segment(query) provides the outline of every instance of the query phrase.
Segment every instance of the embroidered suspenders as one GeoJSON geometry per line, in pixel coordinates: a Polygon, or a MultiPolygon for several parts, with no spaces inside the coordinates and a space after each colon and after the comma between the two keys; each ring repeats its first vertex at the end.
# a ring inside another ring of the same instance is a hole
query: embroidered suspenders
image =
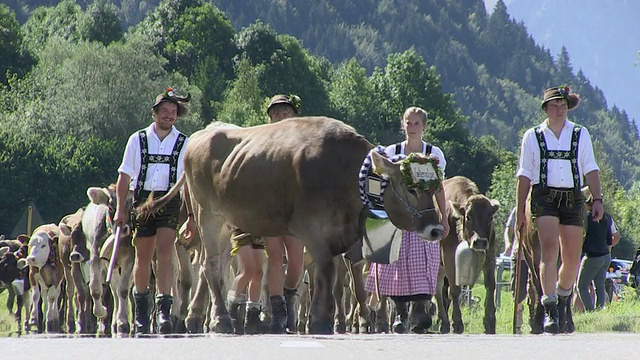
{"type": "Polygon", "coordinates": [[[562,150],[548,151],[546,141],[544,137],[543,132],[540,126],[535,127],[535,133],[540,150],[540,180],[539,184],[543,187],[547,187],[547,175],[548,169],[547,162],[551,159],[568,160],[571,162],[571,166],[574,183],[574,188],[579,188],[580,180],[580,176],[578,168],[578,147],[580,136],[581,126],[575,124],[572,135],[570,150],[562,150]]]}
{"type": "Polygon", "coordinates": [[[141,166],[137,181],[136,187],[134,193],[134,198],[138,200],[141,192],[143,190],[149,164],[170,164],[169,189],[177,182],[177,171],[178,159],[182,148],[185,142],[186,138],[185,134],[179,133],[179,134],[171,154],[169,155],[153,154],[149,154],[147,136],[145,129],[139,131],[139,136],[141,155],[141,166]]]}
{"type": "MultiPolygon", "coordinates": [[[[426,144],[426,146],[424,154],[426,155],[430,155],[432,150],[432,145],[430,144],[426,144]]],[[[395,146],[395,154],[401,154],[401,143],[397,143],[395,146]]]]}

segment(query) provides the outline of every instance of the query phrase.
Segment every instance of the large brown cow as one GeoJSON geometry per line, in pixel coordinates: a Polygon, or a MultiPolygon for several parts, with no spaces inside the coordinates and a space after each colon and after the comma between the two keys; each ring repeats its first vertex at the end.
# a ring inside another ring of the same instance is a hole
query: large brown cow
{"type": "MultiPolygon", "coordinates": [[[[342,122],[325,117],[289,118],[277,123],[239,129],[223,128],[198,132],[191,137],[184,156],[185,174],[166,196],[154,202],[141,211],[150,214],[176,195],[186,180],[190,190],[194,213],[205,251],[206,262],[204,269],[216,307],[216,331],[229,332],[233,330],[221,291],[222,269],[228,265],[219,261],[223,244],[229,240],[216,238],[224,224],[228,222],[256,236],[274,236],[291,235],[301,239],[316,261],[315,290],[311,307],[312,321],[310,333],[332,333],[334,305],[332,293],[332,282],[334,271],[333,256],[346,252],[362,238],[366,209],[359,197],[358,176],[362,163],[373,147],[366,139],[342,122]]],[[[376,152],[370,152],[375,169],[390,177],[389,189],[384,196],[385,208],[396,227],[418,232],[425,240],[438,240],[443,233],[432,195],[426,192],[410,192],[401,179],[400,164],[391,162],[376,152]]]]}
{"type": "Polygon", "coordinates": [[[484,273],[484,284],[486,292],[484,321],[485,333],[490,334],[495,334],[495,258],[497,253],[495,232],[493,225],[493,217],[499,207],[499,203],[480,194],[475,183],[466,177],[458,176],[443,181],[447,201],[450,227],[457,231],[451,231],[448,236],[441,241],[441,254],[443,263],[440,272],[436,295],[438,306],[438,312],[441,323],[440,333],[448,333],[451,328],[442,290],[444,283],[444,276],[448,277],[453,307],[452,313],[454,333],[462,333],[464,329],[460,308],[460,297],[461,285],[473,285],[478,276],[481,269],[484,273]],[[464,253],[471,255],[465,260],[458,255],[464,253]],[[475,263],[457,264],[459,260],[475,263]],[[455,274],[462,269],[466,274],[455,274]],[[459,279],[462,283],[457,283],[459,279]]]}

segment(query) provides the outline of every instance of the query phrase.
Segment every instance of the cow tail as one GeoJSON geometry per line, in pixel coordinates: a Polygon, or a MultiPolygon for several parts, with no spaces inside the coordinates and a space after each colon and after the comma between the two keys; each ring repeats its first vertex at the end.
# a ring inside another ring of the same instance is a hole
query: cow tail
{"type": "Polygon", "coordinates": [[[150,196],[143,204],[136,208],[137,213],[142,217],[146,218],[154,214],[168,203],[172,199],[179,193],[186,180],[185,174],[183,173],[177,183],[163,196],[155,200],[150,196]]]}

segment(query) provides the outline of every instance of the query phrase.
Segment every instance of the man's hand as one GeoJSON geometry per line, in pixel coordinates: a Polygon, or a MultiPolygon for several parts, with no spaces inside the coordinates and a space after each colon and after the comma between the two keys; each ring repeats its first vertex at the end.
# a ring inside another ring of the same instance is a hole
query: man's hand
{"type": "Polygon", "coordinates": [[[449,225],[448,218],[443,218],[442,222],[441,220],[441,225],[443,226],[444,230],[443,238],[446,238],[448,235],[450,231],[450,229],[449,225]]]}
{"type": "Polygon", "coordinates": [[[115,227],[117,228],[119,226],[124,227],[127,223],[127,215],[125,210],[123,209],[117,209],[113,219],[115,227]]]}
{"type": "Polygon", "coordinates": [[[516,216],[515,227],[514,231],[517,238],[520,234],[520,233],[524,227],[526,222],[525,210],[524,209],[517,211],[516,216]]]}
{"type": "Polygon", "coordinates": [[[591,212],[592,214],[592,218],[594,222],[599,222],[602,218],[604,214],[604,212],[603,205],[601,201],[594,201],[592,204],[592,208],[591,212]]]}
{"type": "Polygon", "coordinates": [[[196,227],[195,221],[193,217],[192,216],[188,216],[186,221],[182,228],[180,230],[180,234],[184,239],[189,240],[195,235],[196,227]]]}

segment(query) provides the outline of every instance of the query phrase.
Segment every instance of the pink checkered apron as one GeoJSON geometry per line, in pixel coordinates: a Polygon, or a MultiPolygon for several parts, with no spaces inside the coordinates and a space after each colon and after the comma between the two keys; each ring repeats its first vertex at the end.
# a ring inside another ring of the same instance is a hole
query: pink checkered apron
{"type": "Polygon", "coordinates": [[[403,231],[402,236],[402,242],[398,260],[390,264],[372,264],[369,276],[366,285],[366,290],[372,293],[376,291],[375,278],[377,272],[380,295],[395,296],[407,296],[421,294],[435,294],[438,273],[440,262],[440,245],[436,242],[427,242],[420,238],[415,232],[403,231]]]}

